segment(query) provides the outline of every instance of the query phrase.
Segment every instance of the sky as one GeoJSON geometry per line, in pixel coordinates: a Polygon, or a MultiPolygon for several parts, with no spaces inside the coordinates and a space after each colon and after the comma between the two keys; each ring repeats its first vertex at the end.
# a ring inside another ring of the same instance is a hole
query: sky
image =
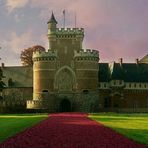
{"type": "Polygon", "coordinates": [[[65,10],[66,23],[66,27],[75,27],[75,13],[76,15],[76,26],[84,28],[85,32],[85,36],[83,44],[83,48],[94,49],[99,50],[100,62],[109,62],[114,61],[118,62],[118,58],[123,58],[123,62],[135,62],[136,57],[140,59],[145,56],[148,52],[148,0],[58,0],[60,1],[52,0],[0,0],[0,48],[1,46],[0,55],[1,58],[0,63],[4,62],[6,66],[15,65],[21,65],[20,54],[22,50],[35,45],[41,45],[47,49],[48,49],[47,28],[47,23],[50,18],[52,10],[58,23],[59,28],[63,27],[63,10],[65,10]]]}

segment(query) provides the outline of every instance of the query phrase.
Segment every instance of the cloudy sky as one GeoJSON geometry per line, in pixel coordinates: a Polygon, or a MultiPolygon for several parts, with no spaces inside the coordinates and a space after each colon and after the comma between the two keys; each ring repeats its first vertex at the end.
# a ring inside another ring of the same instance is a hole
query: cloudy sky
{"type": "Polygon", "coordinates": [[[22,49],[38,44],[43,46],[48,50],[47,29],[47,22],[51,15],[52,9],[58,22],[58,27],[63,27],[63,15],[62,11],[66,9],[66,27],[74,27],[74,17],[76,11],[77,17],[77,26],[85,28],[85,37],[83,45],[84,48],[90,48],[99,50],[100,54],[100,62],[118,61],[118,59],[122,57],[125,62],[135,62],[135,58],[141,58],[148,53],[148,0],[58,0],[60,1],[52,0],[0,0],[0,46],[2,47],[0,51],[1,62],[5,62],[6,65],[20,65],[20,53],[22,49]]]}

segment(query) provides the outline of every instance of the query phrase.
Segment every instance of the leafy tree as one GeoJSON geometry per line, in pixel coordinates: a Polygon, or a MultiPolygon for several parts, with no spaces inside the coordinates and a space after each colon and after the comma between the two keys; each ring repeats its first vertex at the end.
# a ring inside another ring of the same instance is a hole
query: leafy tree
{"type": "Polygon", "coordinates": [[[45,48],[39,45],[34,45],[36,46],[30,47],[28,48],[23,50],[21,53],[20,57],[21,59],[22,65],[27,66],[32,66],[33,65],[32,56],[34,51],[45,51],[45,48]]]}

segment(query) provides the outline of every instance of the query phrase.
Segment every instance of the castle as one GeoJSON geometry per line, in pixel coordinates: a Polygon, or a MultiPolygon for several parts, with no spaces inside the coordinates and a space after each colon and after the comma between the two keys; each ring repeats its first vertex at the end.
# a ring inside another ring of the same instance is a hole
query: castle
{"type": "Polygon", "coordinates": [[[2,99],[0,101],[0,111],[3,111],[16,109],[41,110],[45,110],[49,112],[87,112],[110,111],[133,112],[148,112],[148,54],[141,60],[136,59],[136,63],[124,63],[121,58],[118,63],[114,62],[110,63],[99,63],[99,53],[97,50],[89,49],[83,50],[82,45],[84,34],[84,28],[57,28],[57,22],[52,12],[50,20],[48,22],[48,33],[49,47],[48,51],[39,52],[39,51],[34,52],[33,57],[33,67],[27,66],[5,67],[3,63],[1,68],[5,77],[3,81],[7,84],[2,94],[2,99]]]}

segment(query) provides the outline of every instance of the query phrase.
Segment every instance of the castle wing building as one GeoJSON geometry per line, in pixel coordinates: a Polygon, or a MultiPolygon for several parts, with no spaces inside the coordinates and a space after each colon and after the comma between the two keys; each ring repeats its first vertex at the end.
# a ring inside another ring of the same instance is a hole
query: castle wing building
{"type": "Polygon", "coordinates": [[[138,112],[148,112],[148,54],[140,60],[137,59],[135,63],[124,63],[121,58],[118,63],[114,62],[108,63],[99,63],[99,54],[98,50],[90,49],[83,49],[82,45],[84,36],[84,28],[58,28],[56,19],[53,12],[48,22],[48,35],[49,49],[46,51],[37,51],[33,53],[33,67],[17,66],[19,67],[7,67],[3,65],[1,68],[5,77],[4,82],[6,86],[1,95],[0,106],[1,110],[12,110],[19,106],[19,109],[40,110],[51,112],[68,112],[73,111],[92,112],[105,111],[138,112]]]}

